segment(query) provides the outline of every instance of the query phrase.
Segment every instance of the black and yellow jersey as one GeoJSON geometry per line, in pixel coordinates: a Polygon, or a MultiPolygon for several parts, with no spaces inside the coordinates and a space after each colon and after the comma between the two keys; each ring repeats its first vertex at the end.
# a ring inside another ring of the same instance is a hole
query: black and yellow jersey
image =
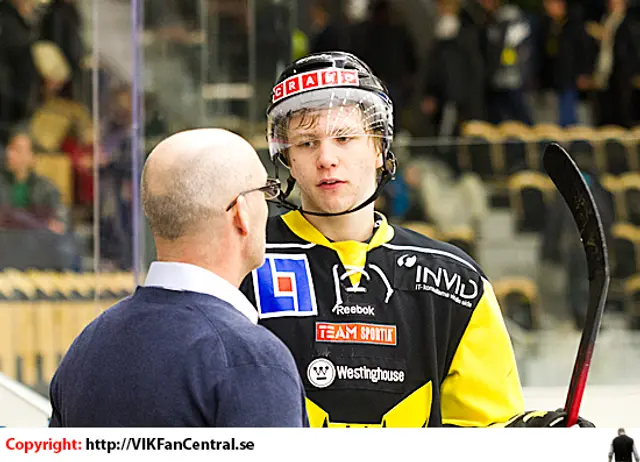
{"type": "Polygon", "coordinates": [[[264,264],[245,279],[240,288],[259,309],[261,323],[284,341],[295,357],[307,394],[307,408],[311,427],[369,427],[478,426],[501,425],[524,410],[522,391],[511,343],[492,286],[476,263],[458,248],[389,224],[382,215],[376,214],[376,231],[369,242],[330,242],[296,210],[270,219],[267,228],[267,251],[264,264]]]}

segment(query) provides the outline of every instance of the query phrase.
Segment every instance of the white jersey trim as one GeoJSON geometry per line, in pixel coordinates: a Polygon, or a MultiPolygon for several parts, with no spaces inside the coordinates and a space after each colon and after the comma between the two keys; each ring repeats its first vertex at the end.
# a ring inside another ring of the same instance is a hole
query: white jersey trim
{"type": "Polygon", "coordinates": [[[299,244],[295,243],[266,243],[266,248],[292,248],[305,249],[309,249],[316,246],[316,244],[314,243],[299,244]]]}
{"type": "Polygon", "coordinates": [[[452,259],[463,264],[475,272],[480,274],[476,268],[468,262],[462,258],[454,254],[448,252],[435,249],[430,249],[414,246],[409,246],[389,244],[383,244],[381,245],[392,250],[401,250],[412,251],[430,254],[435,254],[444,256],[452,259]]]}

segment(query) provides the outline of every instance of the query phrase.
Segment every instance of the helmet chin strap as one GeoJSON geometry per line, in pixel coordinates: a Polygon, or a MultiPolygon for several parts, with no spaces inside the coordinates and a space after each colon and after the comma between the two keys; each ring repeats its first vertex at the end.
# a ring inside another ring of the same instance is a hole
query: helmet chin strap
{"type": "MultiPolygon", "coordinates": [[[[287,181],[287,188],[285,192],[281,191],[280,195],[273,201],[279,205],[290,210],[296,210],[303,214],[317,216],[331,217],[332,216],[341,216],[359,211],[373,202],[378,198],[385,186],[390,180],[394,178],[397,164],[395,156],[392,152],[388,152],[381,176],[375,191],[368,199],[352,209],[336,213],[306,211],[302,207],[292,203],[287,200],[295,185],[295,180],[290,175],[287,181]],[[391,163],[391,168],[386,164],[391,163]]],[[[276,164],[276,177],[278,173],[278,168],[276,164]]]]}

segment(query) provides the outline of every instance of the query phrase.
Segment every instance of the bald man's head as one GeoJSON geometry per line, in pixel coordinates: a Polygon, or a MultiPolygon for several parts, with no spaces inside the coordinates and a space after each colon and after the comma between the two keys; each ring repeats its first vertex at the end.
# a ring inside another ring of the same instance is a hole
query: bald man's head
{"type": "Polygon", "coordinates": [[[198,129],[177,133],[158,144],[147,159],[142,176],[141,192],[143,208],[153,234],[157,237],[171,241],[188,236],[194,236],[204,231],[211,232],[211,228],[225,212],[225,208],[234,197],[242,191],[263,183],[266,177],[266,172],[253,147],[240,136],[222,129],[198,129]]]}

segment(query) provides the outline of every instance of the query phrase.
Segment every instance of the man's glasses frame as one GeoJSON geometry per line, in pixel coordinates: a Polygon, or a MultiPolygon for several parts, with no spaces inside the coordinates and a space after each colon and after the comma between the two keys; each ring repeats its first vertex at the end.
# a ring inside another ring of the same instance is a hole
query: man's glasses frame
{"type": "Polygon", "coordinates": [[[266,185],[256,188],[254,188],[240,192],[226,208],[227,212],[236,205],[237,201],[240,197],[253,192],[262,192],[264,195],[266,200],[269,201],[275,200],[281,193],[281,184],[280,180],[273,178],[268,178],[266,184],[266,185]]]}

